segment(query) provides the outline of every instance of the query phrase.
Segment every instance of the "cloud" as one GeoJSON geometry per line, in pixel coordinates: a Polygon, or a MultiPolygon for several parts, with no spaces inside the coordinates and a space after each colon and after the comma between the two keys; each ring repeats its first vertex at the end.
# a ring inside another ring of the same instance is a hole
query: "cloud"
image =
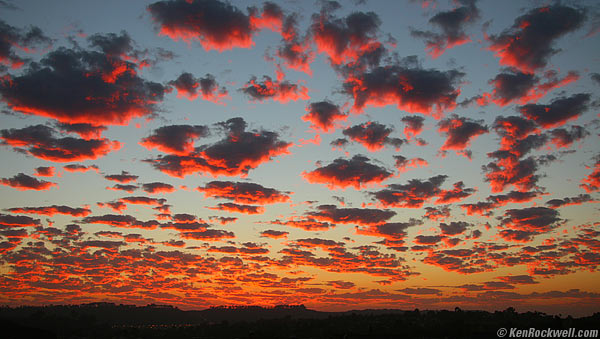
{"type": "Polygon", "coordinates": [[[209,127],[202,125],[169,125],[157,128],[147,137],[141,139],[140,144],[148,149],[153,149],[155,148],[166,153],[183,156],[191,154],[194,150],[194,142],[200,138],[207,137],[210,133],[209,127]]]}
{"type": "Polygon", "coordinates": [[[43,166],[35,168],[35,175],[37,176],[50,177],[54,176],[55,172],[55,168],[54,167],[50,167],[43,166]]]}
{"type": "Polygon", "coordinates": [[[383,238],[388,241],[384,244],[389,247],[393,245],[396,246],[403,244],[407,234],[406,230],[410,227],[421,225],[424,223],[419,220],[411,218],[408,222],[391,222],[375,225],[371,225],[360,227],[356,227],[356,233],[360,235],[374,236],[383,238]]]}
{"type": "Polygon", "coordinates": [[[537,284],[538,282],[534,280],[531,276],[527,275],[510,275],[508,276],[504,276],[498,277],[498,279],[504,282],[512,284],[537,284]]]}
{"type": "Polygon", "coordinates": [[[436,221],[439,220],[443,220],[450,217],[450,207],[448,206],[442,206],[438,207],[425,207],[425,211],[426,211],[423,217],[427,219],[436,221]]]}
{"type": "Polygon", "coordinates": [[[226,239],[230,239],[235,238],[235,234],[229,231],[212,229],[207,229],[202,231],[196,231],[184,232],[180,233],[180,237],[184,239],[188,239],[208,241],[220,241],[226,239]]]}
{"type": "Polygon", "coordinates": [[[101,138],[102,134],[108,128],[104,126],[95,126],[91,124],[85,123],[68,124],[66,123],[57,123],[56,126],[60,131],[68,133],[74,133],[79,134],[80,137],[86,140],[99,139],[101,138]]]}
{"type": "Polygon", "coordinates": [[[543,75],[547,82],[542,83],[540,78],[531,73],[524,73],[514,69],[507,69],[488,82],[495,87],[491,93],[485,93],[476,99],[478,104],[482,106],[489,104],[490,101],[497,105],[502,107],[512,103],[518,103],[522,105],[531,102],[535,103],[553,89],[559,88],[575,81],[579,80],[579,74],[574,71],[570,71],[563,79],[558,79],[556,71],[548,71],[543,75]]]}
{"type": "Polygon", "coordinates": [[[476,192],[476,189],[470,188],[465,188],[464,183],[460,181],[453,184],[454,188],[451,190],[441,190],[439,193],[438,198],[435,202],[435,204],[447,204],[457,202],[462,200],[470,196],[476,192]]]}
{"type": "Polygon", "coordinates": [[[136,64],[115,56],[92,50],[84,50],[80,48],[70,49],[60,47],[44,56],[39,63],[32,63],[21,75],[4,78],[0,83],[0,92],[2,99],[10,109],[24,114],[41,116],[51,118],[66,124],[91,124],[95,126],[112,125],[127,125],[132,118],[152,116],[155,112],[156,104],[161,102],[166,88],[159,83],[147,81],[138,76],[136,64]]]}
{"type": "Polygon", "coordinates": [[[406,184],[390,184],[385,189],[375,192],[369,193],[385,207],[404,208],[421,208],[424,203],[437,196],[442,192],[441,186],[448,177],[444,175],[437,175],[426,180],[412,179],[406,184]]]}
{"type": "Polygon", "coordinates": [[[397,290],[397,291],[405,294],[414,295],[441,295],[442,291],[438,289],[430,288],[405,288],[403,289],[397,290]]]}
{"type": "Polygon", "coordinates": [[[470,146],[471,141],[478,136],[489,132],[487,126],[483,125],[483,121],[476,121],[469,118],[461,117],[454,115],[450,118],[444,119],[439,122],[439,127],[438,131],[446,135],[446,140],[440,149],[443,151],[452,150],[465,153],[470,159],[470,152],[466,148],[470,146]]]}
{"type": "MultiPolygon", "coordinates": [[[[26,51],[30,51],[30,49],[40,45],[44,46],[48,46],[51,44],[52,40],[44,35],[41,29],[35,26],[30,27],[29,31],[25,31],[21,29],[11,26],[0,19],[0,63],[10,67],[14,69],[22,67],[28,60],[18,56],[15,52],[15,47],[26,51]]],[[[12,5],[7,4],[1,3],[10,9],[12,5]]]]}
{"type": "Polygon", "coordinates": [[[21,215],[16,216],[5,214],[0,214],[0,225],[6,227],[10,228],[15,227],[34,227],[41,226],[40,219],[34,219],[30,217],[26,216],[19,216],[21,215]]]}
{"type": "Polygon", "coordinates": [[[491,215],[493,210],[499,207],[504,206],[510,203],[523,203],[528,202],[540,196],[542,193],[535,191],[526,192],[514,191],[508,192],[510,193],[499,195],[491,195],[486,198],[487,201],[482,201],[472,204],[463,204],[459,206],[464,209],[468,215],[473,215],[477,214],[485,216],[491,215]]]}
{"type": "Polygon", "coordinates": [[[380,66],[359,74],[350,74],[343,83],[344,92],[354,98],[353,109],[359,113],[367,106],[380,107],[390,105],[396,105],[399,110],[411,113],[419,113],[436,117],[441,117],[444,112],[453,110],[456,106],[456,99],[461,91],[455,85],[465,74],[455,70],[445,71],[445,72],[433,69],[411,68],[400,65],[390,65],[385,67],[380,66]]]}
{"type": "Polygon", "coordinates": [[[404,133],[407,139],[410,140],[416,137],[420,134],[423,129],[424,122],[425,118],[420,116],[405,116],[400,120],[406,124],[404,129],[404,133]]]}
{"type": "Polygon", "coordinates": [[[122,215],[107,214],[99,216],[90,216],[86,217],[81,220],[82,223],[91,224],[101,224],[113,226],[123,228],[134,228],[151,229],[155,229],[159,226],[158,222],[154,220],[150,220],[145,222],[141,221],[130,215],[122,215]]]}
{"type": "Polygon", "coordinates": [[[156,199],[158,198],[153,198],[141,196],[131,196],[129,197],[124,197],[119,199],[119,203],[120,202],[127,204],[132,204],[149,205],[154,206],[163,205],[166,203],[166,199],[162,198],[156,199]]]}
{"type": "Polygon", "coordinates": [[[275,239],[287,238],[287,236],[289,233],[290,232],[282,231],[270,230],[266,230],[260,233],[261,237],[265,237],[275,239]]]}
{"type": "Polygon", "coordinates": [[[449,11],[445,11],[439,12],[430,19],[429,23],[440,28],[442,32],[440,33],[411,29],[411,35],[415,37],[425,39],[427,45],[426,49],[433,59],[442,55],[448,49],[470,42],[471,40],[465,32],[465,28],[479,18],[479,10],[475,5],[475,1],[462,1],[461,6],[449,11]]]}
{"type": "Polygon", "coordinates": [[[330,189],[341,188],[343,189],[349,186],[353,186],[357,190],[372,184],[380,183],[394,174],[383,167],[372,164],[368,158],[361,155],[356,155],[349,160],[341,158],[336,159],[330,164],[316,169],[310,172],[303,172],[302,175],[309,183],[315,183],[326,184],[330,189]]]}
{"type": "Polygon", "coordinates": [[[289,154],[288,149],[292,144],[279,139],[279,133],[263,130],[246,130],[248,124],[241,118],[233,118],[218,124],[228,133],[225,137],[216,143],[200,146],[192,153],[186,156],[172,155],[160,156],[156,159],[145,160],[151,163],[153,167],[169,175],[177,177],[183,177],[190,174],[198,173],[209,174],[215,176],[223,175],[228,176],[246,175],[248,171],[257,167],[264,162],[270,161],[273,157],[284,154],[289,154]]]}
{"type": "Polygon", "coordinates": [[[264,207],[260,206],[249,205],[245,205],[232,203],[220,203],[214,207],[210,207],[210,209],[225,211],[230,212],[240,213],[252,215],[253,214],[260,214],[264,213],[264,207]]]}
{"type": "Polygon", "coordinates": [[[520,113],[529,119],[534,121],[539,125],[545,128],[548,128],[560,126],[564,124],[568,121],[577,119],[580,115],[588,109],[588,104],[591,98],[589,94],[576,94],[570,97],[563,97],[553,100],[549,105],[537,104],[529,104],[517,107],[520,113]]]}
{"type": "Polygon", "coordinates": [[[440,227],[442,235],[448,236],[452,236],[459,235],[463,233],[467,230],[468,227],[472,226],[472,224],[462,221],[455,222],[453,221],[448,224],[444,223],[440,223],[440,227]]]}
{"type": "Polygon", "coordinates": [[[176,41],[181,39],[187,42],[198,41],[206,51],[217,50],[221,52],[235,48],[251,48],[254,44],[252,38],[254,33],[263,26],[271,24],[274,20],[266,21],[270,17],[264,13],[262,18],[247,15],[234,6],[217,0],[195,1],[172,0],[155,2],[147,7],[160,31],[159,35],[165,35],[176,41]],[[254,26],[259,23],[259,27],[254,26]]]}
{"type": "Polygon", "coordinates": [[[254,100],[262,101],[266,99],[272,99],[281,103],[284,104],[290,101],[305,100],[310,99],[308,92],[308,88],[300,84],[293,84],[288,81],[280,80],[273,81],[271,77],[264,75],[262,82],[257,81],[257,78],[253,76],[240,90],[250,98],[254,100]]]}
{"type": "Polygon", "coordinates": [[[110,187],[106,187],[106,189],[110,190],[114,190],[118,191],[119,190],[131,193],[138,189],[139,187],[136,185],[129,185],[115,184],[114,186],[110,187]]]}
{"type": "Polygon", "coordinates": [[[338,208],[334,205],[318,205],[315,211],[310,211],[306,213],[306,216],[322,221],[330,222],[332,223],[364,225],[375,225],[382,224],[397,214],[391,210],[360,208],[338,208]]]}
{"type": "Polygon", "coordinates": [[[167,193],[171,193],[175,191],[177,189],[171,185],[166,183],[158,182],[151,182],[153,183],[148,183],[142,184],[142,189],[146,192],[152,194],[167,193]]]}
{"type": "Polygon", "coordinates": [[[394,146],[398,150],[403,144],[409,142],[405,139],[395,138],[390,138],[389,136],[393,131],[393,129],[377,122],[368,122],[350,127],[343,130],[343,134],[350,138],[352,140],[361,144],[369,150],[373,152],[381,149],[386,145],[394,146]]]}
{"type": "Polygon", "coordinates": [[[30,176],[23,173],[20,173],[10,178],[0,178],[0,184],[12,187],[18,190],[48,190],[53,187],[58,187],[56,183],[40,180],[30,176]]]}
{"type": "Polygon", "coordinates": [[[583,126],[574,125],[570,126],[570,130],[563,128],[558,128],[550,131],[551,141],[557,148],[568,148],[576,141],[581,140],[590,134],[583,126]]]}
{"type": "Polygon", "coordinates": [[[255,183],[241,182],[211,181],[203,187],[199,186],[197,190],[203,193],[207,197],[219,198],[233,201],[237,203],[257,204],[261,205],[286,202],[291,201],[290,197],[287,192],[282,192],[272,188],[268,188],[255,183]]]}
{"type": "Polygon", "coordinates": [[[299,218],[291,217],[287,220],[278,220],[270,221],[269,224],[288,226],[293,227],[300,228],[307,231],[324,231],[329,229],[335,227],[335,225],[328,222],[317,221],[317,218],[307,217],[309,218],[299,218]]]}
{"type": "Polygon", "coordinates": [[[584,203],[591,202],[599,202],[593,199],[589,194],[579,194],[578,196],[572,197],[566,197],[562,199],[552,199],[546,202],[546,205],[552,208],[559,208],[565,206],[576,205],[580,205],[584,203]]]}
{"type": "Polygon", "coordinates": [[[21,207],[6,209],[12,213],[18,213],[35,214],[51,216],[58,214],[68,215],[76,217],[84,217],[89,215],[92,211],[87,207],[73,208],[68,206],[62,205],[50,205],[52,206],[34,207],[21,207]]]}
{"type": "Polygon", "coordinates": [[[600,156],[596,156],[596,161],[593,168],[593,172],[584,178],[579,186],[589,193],[599,191],[600,189],[600,156]]]}
{"type": "Polygon", "coordinates": [[[395,166],[398,170],[401,174],[402,173],[412,168],[425,167],[429,165],[427,161],[422,158],[414,158],[408,159],[405,157],[401,155],[394,155],[393,157],[395,160],[395,166]]]}
{"type": "Polygon", "coordinates": [[[108,180],[115,181],[120,182],[118,183],[124,184],[135,181],[139,178],[139,176],[131,174],[130,173],[126,171],[122,171],[121,174],[105,175],[104,178],[108,180]]]}
{"type": "Polygon", "coordinates": [[[541,147],[546,144],[548,140],[548,136],[544,134],[538,134],[539,131],[533,121],[516,116],[504,117],[499,115],[494,122],[493,127],[496,132],[501,136],[501,146],[499,150],[487,154],[489,158],[496,159],[481,168],[486,172],[485,181],[490,182],[493,192],[500,192],[504,190],[506,186],[513,185],[521,191],[528,191],[535,187],[539,177],[536,173],[538,167],[543,161],[530,156],[530,157],[523,159],[526,154],[533,150],[541,147]]]}
{"type": "Polygon", "coordinates": [[[546,233],[559,226],[561,220],[558,211],[554,209],[543,207],[529,207],[518,209],[507,209],[504,216],[501,220],[503,226],[510,229],[499,231],[499,235],[507,241],[512,241],[525,242],[530,241],[532,237],[538,234],[546,233]]]}
{"type": "Polygon", "coordinates": [[[111,141],[105,138],[101,139],[91,139],[87,140],[70,137],[55,137],[55,130],[50,127],[43,125],[34,125],[19,129],[5,129],[0,131],[0,136],[3,140],[3,144],[18,148],[25,147],[28,154],[41,159],[57,162],[65,162],[91,160],[104,156],[113,151],[119,150],[123,144],[117,141],[111,141]]]}
{"type": "Polygon", "coordinates": [[[485,36],[490,43],[489,50],[494,51],[496,56],[500,58],[500,64],[506,66],[513,67],[525,73],[533,73],[537,70],[546,66],[548,59],[559,51],[553,47],[554,41],[560,37],[581,27],[585,19],[585,13],[581,10],[557,4],[551,6],[532,9],[527,13],[516,18],[512,26],[497,35],[485,36]]]}
{"type": "Polygon", "coordinates": [[[70,164],[68,165],[63,166],[63,169],[69,172],[86,172],[92,170],[96,171],[97,173],[100,169],[95,165],[89,165],[89,166],[78,164],[70,164]]]}
{"type": "Polygon", "coordinates": [[[310,47],[311,41],[308,35],[303,39],[300,39],[297,26],[297,15],[293,14],[287,16],[283,22],[282,32],[283,40],[282,44],[277,51],[277,56],[282,59],[283,59],[285,67],[300,71],[312,76],[312,70],[310,69],[310,65],[313,61],[315,56],[310,47]]]}
{"type": "Polygon", "coordinates": [[[335,65],[357,62],[361,56],[368,52],[381,47],[381,43],[377,42],[377,35],[381,22],[377,15],[373,12],[354,12],[342,19],[331,16],[331,9],[323,8],[320,14],[313,14],[312,19],[311,32],[319,53],[324,53],[328,56],[331,63],[335,65]]]}
{"type": "Polygon", "coordinates": [[[335,123],[338,121],[345,121],[348,115],[345,113],[341,112],[339,106],[336,105],[328,101],[321,101],[308,104],[306,109],[308,113],[302,117],[302,120],[311,123],[311,128],[325,132],[329,132],[335,129],[335,123]]]}
{"type": "Polygon", "coordinates": [[[228,92],[225,87],[220,87],[213,75],[207,74],[202,78],[196,78],[190,73],[184,72],[175,80],[169,82],[168,84],[175,87],[178,92],[178,97],[185,96],[190,100],[194,100],[200,95],[202,99],[216,103],[219,103],[223,100],[229,98],[228,92]]]}

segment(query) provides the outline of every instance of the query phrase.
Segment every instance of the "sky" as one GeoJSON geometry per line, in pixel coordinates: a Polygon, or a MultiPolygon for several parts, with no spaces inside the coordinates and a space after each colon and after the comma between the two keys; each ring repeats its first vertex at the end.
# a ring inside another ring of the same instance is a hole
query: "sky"
{"type": "Polygon", "coordinates": [[[254,305],[303,304],[312,309],[333,311],[371,308],[468,309],[533,311],[580,316],[598,312],[600,303],[600,193],[600,68],[600,6],[594,1],[314,1],[66,1],[1,0],[0,10],[0,305],[72,304],[103,301],[142,305],[156,302],[193,310],[222,305],[254,305]]]}

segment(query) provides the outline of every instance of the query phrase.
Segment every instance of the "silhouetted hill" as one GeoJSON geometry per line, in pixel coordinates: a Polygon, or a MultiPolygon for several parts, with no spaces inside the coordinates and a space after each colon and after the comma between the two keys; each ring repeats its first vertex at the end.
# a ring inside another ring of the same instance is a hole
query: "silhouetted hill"
{"type": "Polygon", "coordinates": [[[17,338],[172,338],[497,338],[496,331],[501,328],[538,329],[597,329],[600,322],[600,312],[589,317],[575,318],[570,317],[564,318],[537,312],[517,313],[511,308],[501,312],[469,311],[433,311],[367,310],[343,312],[323,312],[306,309],[303,305],[289,305],[266,308],[257,306],[215,307],[199,311],[184,311],[174,307],[158,305],[137,306],[106,303],[94,303],[79,305],[55,305],[39,307],[0,307],[1,338],[17,338]]]}

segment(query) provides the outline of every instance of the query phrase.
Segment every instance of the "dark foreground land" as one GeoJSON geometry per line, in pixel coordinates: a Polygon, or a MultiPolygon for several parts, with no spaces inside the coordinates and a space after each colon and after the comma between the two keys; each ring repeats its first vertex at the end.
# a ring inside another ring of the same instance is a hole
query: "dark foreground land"
{"type": "Polygon", "coordinates": [[[493,313],[482,311],[432,311],[368,310],[344,312],[320,312],[307,309],[303,306],[278,306],[274,308],[251,307],[221,307],[198,311],[183,311],[173,307],[152,305],[141,307],[108,303],[92,303],[94,304],[34,307],[0,308],[0,337],[9,339],[16,338],[210,338],[397,338],[498,338],[497,331],[501,328],[512,328],[527,329],[531,328],[560,330],[572,328],[598,330],[600,326],[600,312],[588,317],[577,318],[552,316],[537,312],[517,313],[511,308],[493,313]]]}

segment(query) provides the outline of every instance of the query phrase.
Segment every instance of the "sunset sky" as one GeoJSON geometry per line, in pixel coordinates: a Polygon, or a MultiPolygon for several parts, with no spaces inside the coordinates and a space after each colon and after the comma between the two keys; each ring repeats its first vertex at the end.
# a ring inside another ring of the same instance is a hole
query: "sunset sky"
{"type": "Polygon", "coordinates": [[[418,1],[230,1],[211,0],[123,1],[1,1],[0,15],[0,305],[72,304],[101,301],[143,305],[156,302],[193,310],[218,305],[252,305],[303,304],[318,311],[373,308],[434,309],[536,310],[556,314],[588,315],[600,310],[600,113],[600,4],[595,1],[418,1]]]}

